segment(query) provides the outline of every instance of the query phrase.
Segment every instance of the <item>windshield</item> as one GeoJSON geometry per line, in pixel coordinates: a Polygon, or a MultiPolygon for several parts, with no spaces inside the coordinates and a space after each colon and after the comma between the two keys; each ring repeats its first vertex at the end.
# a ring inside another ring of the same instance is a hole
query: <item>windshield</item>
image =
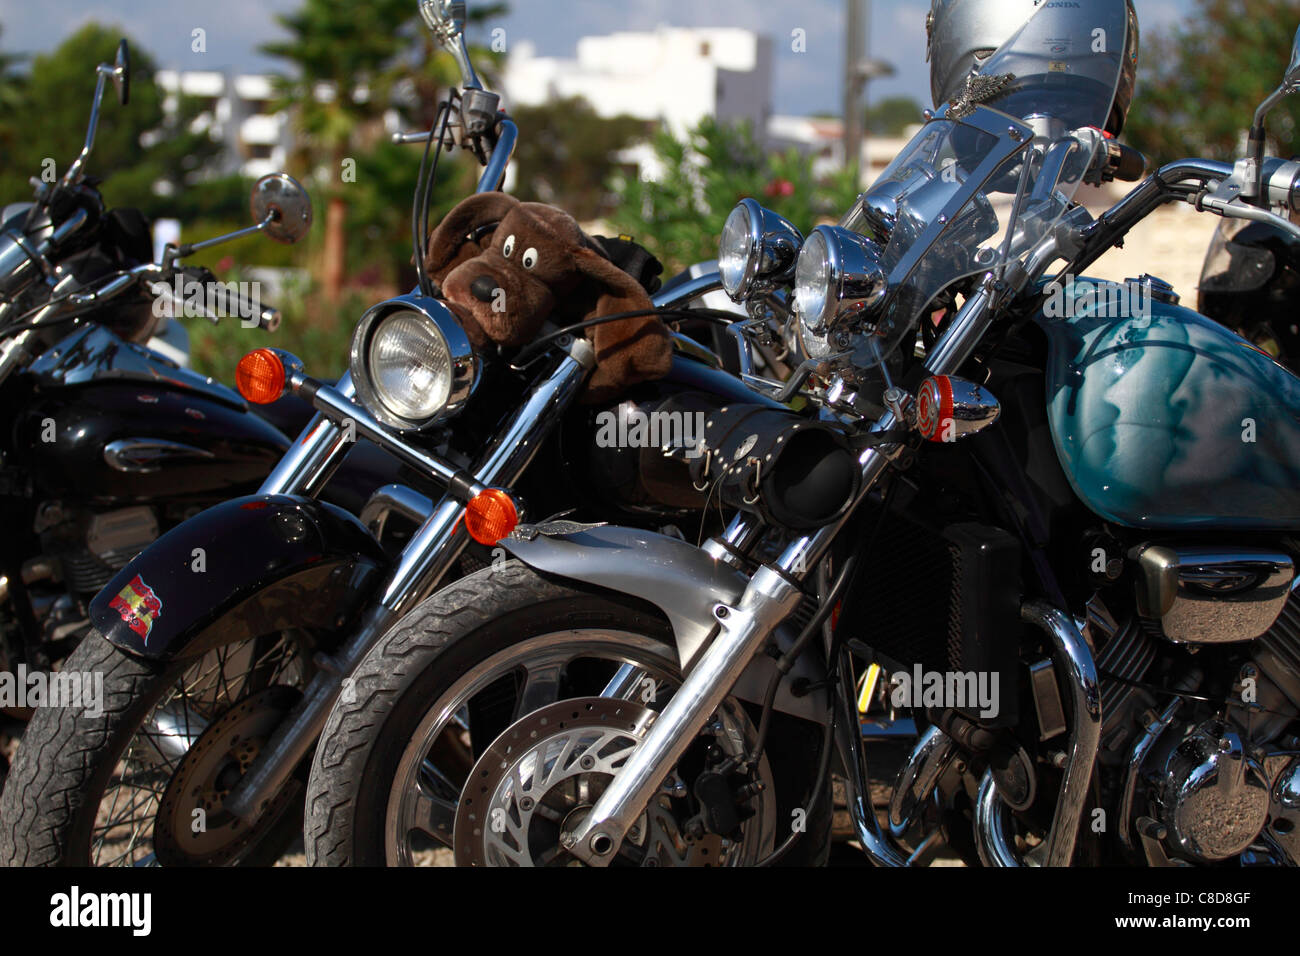
{"type": "Polygon", "coordinates": [[[911,331],[936,295],[955,281],[1001,267],[1029,251],[1064,214],[1091,161],[1091,151],[1069,134],[1083,127],[1105,126],[1128,53],[1129,8],[1126,0],[1100,0],[1081,9],[1053,4],[1041,9],[971,77],[956,98],[924,126],[839,224],[873,239],[882,249],[880,263],[889,280],[889,292],[874,324],[874,351],[883,358],[911,331]]]}

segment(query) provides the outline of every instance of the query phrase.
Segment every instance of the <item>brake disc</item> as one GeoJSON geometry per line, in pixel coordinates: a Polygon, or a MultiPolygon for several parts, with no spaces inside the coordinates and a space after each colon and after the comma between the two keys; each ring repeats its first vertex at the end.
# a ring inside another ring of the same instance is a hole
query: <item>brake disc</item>
{"type": "MultiPolygon", "coordinates": [[[[562,701],[530,713],[505,730],[476,763],[461,794],[454,826],[454,852],[458,866],[564,866],[578,863],[563,848],[563,841],[583,820],[655,720],[656,712],[631,701],[606,698],[580,698],[562,701]]],[[[691,838],[682,834],[678,822],[689,812],[680,787],[661,790],[630,829],[615,862],[643,866],[724,865],[732,844],[710,833],[691,838]]]]}
{"type": "Polygon", "coordinates": [[[246,773],[273,732],[302,695],[298,689],[277,684],[243,699],[206,727],[180,761],[160,801],[154,824],[154,849],[160,865],[227,865],[233,861],[273,825],[297,795],[298,787],[285,785],[252,825],[224,810],[224,803],[233,787],[246,773]]]}

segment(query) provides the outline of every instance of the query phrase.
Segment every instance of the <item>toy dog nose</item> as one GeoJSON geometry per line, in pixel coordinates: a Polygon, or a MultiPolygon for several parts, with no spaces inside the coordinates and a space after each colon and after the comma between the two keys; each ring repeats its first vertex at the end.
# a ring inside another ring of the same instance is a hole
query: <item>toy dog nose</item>
{"type": "Polygon", "coordinates": [[[471,283],[470,288],[471,294],[482,303],[491,303],[499,290],[497,283],[490,276],[480,276],[471,283]]]}

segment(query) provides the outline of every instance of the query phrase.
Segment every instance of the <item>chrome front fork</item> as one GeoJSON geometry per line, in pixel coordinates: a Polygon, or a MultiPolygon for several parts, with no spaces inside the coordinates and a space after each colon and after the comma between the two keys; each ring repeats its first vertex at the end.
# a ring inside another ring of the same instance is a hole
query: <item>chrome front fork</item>
{"type": "MultiPolygon", "coordinates": [[[[332,656],[319,658],[321,669],[305,690],[303,699],[279,726],[253,766],[228,797],[226,808],[243,819],[253,820],[313,747],[348,675],[389,627],[437,587],[468,545],[463,502],[449,493],[440,501],[403,550],[384,583],[378,600],[367,609],[355,631],[332,656]]],[[[514,486],[578,395],[595,358],[588,341],[578,338],[552,374],[536,386],[509,424],[480,457],[472,472],[482,486],[514,486]]],[[[342,461],[351,443],[342,423],[318,414],[263,486],[262,494],[297,494],[323,485],[342,461]]],[[[328,403],[336,406],[353,395],[350,377],[344,376],[328,403]]],[[[400,439],[386,435],[384,444],[396,451],[400,439]]]]}
{"type": "MultiPolygon", "coordinates": [[[[773,565],[760,568],[735,606],[715,606],[716,635],[626,763],[592,808],[585,820],[569,834],[566,850],[590,865],[609,865],[629,829],[717,707],[730,692],[736,679],[778,626],[798,604],[802,593],[800,583],[819,564],[842,528],[887,469],[898,447],[888,445],[866,450],[859,459],[863,478],[860,497],[839,522],[792,542],[773,565]]],[[[965,362],[988,326],[995,290],[991,276],[965,303],[926,361],[932,374],[951,374],[965,362]]],[[[729,527],[725,538],[731,547],[752,537],[754,519],[742,518],[729,527]]],[[[883,433],[900,424],[889,411],[872,428],[883,433]]],[[[719,542],[710,545],[716,557],[731,552],[719,542]]]]}

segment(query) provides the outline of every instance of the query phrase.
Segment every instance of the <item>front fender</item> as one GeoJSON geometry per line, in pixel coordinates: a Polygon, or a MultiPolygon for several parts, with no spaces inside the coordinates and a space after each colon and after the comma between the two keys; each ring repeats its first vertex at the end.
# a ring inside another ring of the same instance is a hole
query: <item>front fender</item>
{"type": "Polygon", "coordinates": [[[90,621],[109,642],[131,654],[153,660],[169,660],[199,655],[213,647],[290,628],[338,630],[344,627],[379,580],[388,562],[381,547],[355,517],[332,505],[309,498],[259,495],[228,501],[207,510],[169,531],[124,567],[90,603],[90,621]]]}
{"type": "MultiPolygon", "coordinates": [[[[734,607],[744,592],[749,579],[735,569],[682,540],[642,530],[613,526],[599,526],[577,531],[550,534],[537,527],[524,527],[500,544],[514,557],[541,572],[593,585],[641,599],[660,609],[672,627],[683,672],[693,667],[715,634],[714,607],[719,603],[734,607]]],[[[824,683],[826,676],[824,662],[814,653],[804,653],[779,688],[774,709],[823,724],[827,720],[828,703],[824,683]],[[792,681],[802,678],[818,689],[801,697],[790,692],[792,681]]],[[[776,663],[764,653],[752,661],[732,690],[736,698],[760,704],[776,663]]],[[[792,645],[796,636],[783,624],[774,636],[782,651],[792,645]]]]}

